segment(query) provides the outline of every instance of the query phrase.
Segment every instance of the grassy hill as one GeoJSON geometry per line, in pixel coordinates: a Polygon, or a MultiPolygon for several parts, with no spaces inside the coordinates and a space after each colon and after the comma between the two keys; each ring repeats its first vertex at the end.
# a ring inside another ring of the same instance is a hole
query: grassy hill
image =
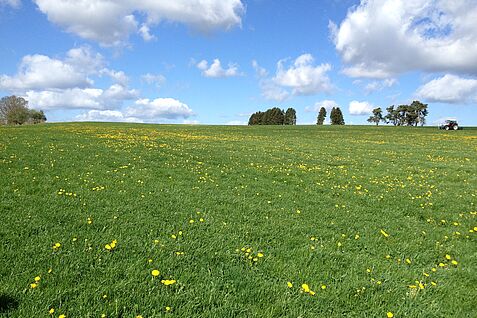
{"type": "Polygon", "coordinates": [[[0,317],[128,317],[388,317],[465,317],[475,317],[477,305],[477,130],[446,132],[431,128],[348,126],[263,126],[246,127],[73,123],[0,128],[0,317]]]}

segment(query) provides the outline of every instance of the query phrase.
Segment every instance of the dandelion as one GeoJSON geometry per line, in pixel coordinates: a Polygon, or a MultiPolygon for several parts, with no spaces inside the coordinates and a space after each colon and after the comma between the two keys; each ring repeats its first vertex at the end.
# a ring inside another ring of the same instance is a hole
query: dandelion
{"type": "Polygon", "coordinates": [[[113,249],[112,248],[110,244],[106,244],[105,247],[105,249],[109,251],[113,249]]]}
{"type": "Polygon", "coordinates": [[[311,290],[310,289],[308,285],[306,284],[302,284],[302,286],[301,286],[304,292],[307,293],[311,290]]]}
{"type": "Polygon", "coordinates": [[[36,276],[34,279],[36,283],[37,281],[37,284],[40,280],[41,279],[40,276],[36,276]]]}
{"type": "Polygon", "coordinates": [[[458,262],[455,260],[453,260],[450,262],[454,265],[458,265],[458,262]]]}
{"type": "Polygon", "coordinates": [[[391,312],[387,312],[386,316],[388,317],[386,318],[393,318],[394,316],[395,315],[391,312]]]}
{"type": "Polygon", "coordinates": [[[53,250],[56,250],[60,248],[61,246],[62,245],[58,242],[56,243],[52,246],[53,250]]]}
{"type": "Polygon", "coordinates": [[[176,280],[161,280],[161,283],[165,285],[166,286],[172,285],[176,283],[176,280]]]}
{"type": "Polygon", "coordinates": [[[65,318],[67,317],[63,314],[62,314],[57,317],[59,318],[65,318]]]}
{"type": "Polygon", "coordinates": [[[192,219],[190,219],[189,222],[191,224],[193,224],[195,221],[192,219]]]}
{"type": "Polygon", "coordinates": [[[55,311],[55,309],[54,308],[50,308],[49,313],[51,316],[55,311]]]}
{"type": "Polygon", "coordinates": [[[382,229],[381,228],[380,232],[383,236],[387,238],[388,236],[389,238],[389,234],[387,233],[382,229]]]}
{"type": "Polygon", "coordinates": [[[293,284],[292,283],[288,281],[287,283],[287,287],[290,288],[294,287],[293,286],[293,284]]]}
{"type": "Polygon", "coordinates": [[[448,254],[446,254],[445,257],[447,260],[451,260],[451,256],[448,254]]]}
{"type": "Polygon", "coordinates": [[[410,265],[411,264],[411,260],[408,258],[405,259],[406,264],[410,265]]]}
{"type": "Polygon", "coordinates": [[[30,285],[31,289],[33,289],[37,287],[39,285],[36,283],[31,283],[30,285]]]}
{"type": "Polygon", "coordinates": [[[169,312],[173,309],[169,306],[166,306],[165,309],[166,312],[169,312]]]}
{"type": "Polygon", "coordinates": [[[261,258],[265,255],[263,253],[259,252],[258,254],[257,252],[257,257],[260,258],[261,258]]]}
{"type": "Polygon", "coordinates": [[[152,270],[151,274],[153,274],[151,275],[155,277],[159,276],[160,273],[159,270],[155,269],[153,270],[152,270]]]}
{"type": "Polygon", "coordinates": [[[321,287],[322,290],[324,290],[328,287],[326,285],[322,284],[321,287]]]}
{"type": "Polygon", "coordinates": [[[205,220],[202,218],[199,219],[200,222],[204,222],[205,220]]]}

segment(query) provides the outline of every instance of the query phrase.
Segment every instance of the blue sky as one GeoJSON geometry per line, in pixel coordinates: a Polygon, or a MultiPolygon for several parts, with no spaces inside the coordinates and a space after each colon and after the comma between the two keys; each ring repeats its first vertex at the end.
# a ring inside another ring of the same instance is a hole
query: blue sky
{"type": "Polygon", "coordinates": [[[341,107],[347,124],[365,124],[371,110],[376,107],[405,104],[417,99],[429,104],[428,124],[432,125],[441,118],[457,117],[462,125],[477,125],[477,29],[475,23],[477,4],[476,0],[438,1],[417,0],[412,2],[401,0],[362,1],[338,0],[309,1],[235,0],[162,0],[124,1],[88,0],[0,0],[0,96],[14,94],[28,98],[30,107],[44,110],[49,121],[77,121],[81,120],[217,124],[245,124],[251,113],[275,106],[283,108],[293,107],[297,110],[298,124],[315,124],[318,107],[341,107]]]}

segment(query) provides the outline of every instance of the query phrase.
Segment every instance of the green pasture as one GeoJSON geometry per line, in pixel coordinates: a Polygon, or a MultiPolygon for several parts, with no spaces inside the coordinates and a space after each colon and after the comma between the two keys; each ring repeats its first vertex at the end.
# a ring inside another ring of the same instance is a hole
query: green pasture
{"type": "Polygon", "coordinates": [[[0,128],[0,317],[132,317],[477,317],[477,130],[440,131],[436,128],[353,126],[208,126],[72,123],[36,125],[0,128]]]}

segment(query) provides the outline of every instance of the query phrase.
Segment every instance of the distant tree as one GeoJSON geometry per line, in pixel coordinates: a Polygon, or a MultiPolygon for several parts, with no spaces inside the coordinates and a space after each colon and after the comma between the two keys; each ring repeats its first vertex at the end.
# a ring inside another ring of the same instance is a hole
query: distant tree
{"type": "Polygon", "coordinates": [[[394,104],[386,108],[387,113],[384,117],[386,123],[391,123],[395,126],[397,126],[399,122],[399,112],[394,108],[394,104]]]}
{"type": "Polygon", "coordinates": [[[341,109],[338,107],[333,107],[330,114],[331,124],[334,125],[343,125],[345,124],[343,115],[341,109]]]}
{"type": "Polygon", "coordinates": [[[296,110],[293,108],[288,108],[286,112],[285,111],[284,120],[284,124],[287,125],[296,125],[296,118],[297,120],[296,114],[296,110]]]}
{"type": "Polygon", "coordinates": [[[253,113],[249,119],[248,125],[262,125],[263,123],[263,121],[264,113],[260,111],[253,113]]]}
{"type": "Polygon", "coordinates": [[[413,101],[410,106],[414,113],[415,113],[416,119],[414,123],[416,127],[419,123],[422,127],[425,123],[426,117],[428,114],[428,109],[427,111],[428,104],[423,104],[422,102],[418,101],[413,101]]]}
{"type": "Polygon", "coordinates": [[[11,124],[17,124],[21,125],[27,121],[29,117],[28,102],[24,98],[15,96],[7,96],[0,99],[0,118],[4,123],[11,124]]]}
{"type": "Polygon", "coordinates": [[[268,125],[283,125],[284,123],[285,115],[284,111],[279,108],[276,107],[266,110],[263,117],[263,123],[261,124],[268,125]]]}
{"type": "Polygon", "coordinates": [[[317,118],[317,125],[323,125],[326,117],[326,113],[327,113],[325,108],[323,107],[321,107],[317,118]]]}
{"type": "Polygon", "coordinates": [[[384,120],[384,118],[382,114],[382,110],[379,106],[378,108],[373,109],[372,113],[373,115],[368,118],[367,121],[371,123],[375,123],[377,127],[380,124],[378,123],[384,120]]]}

